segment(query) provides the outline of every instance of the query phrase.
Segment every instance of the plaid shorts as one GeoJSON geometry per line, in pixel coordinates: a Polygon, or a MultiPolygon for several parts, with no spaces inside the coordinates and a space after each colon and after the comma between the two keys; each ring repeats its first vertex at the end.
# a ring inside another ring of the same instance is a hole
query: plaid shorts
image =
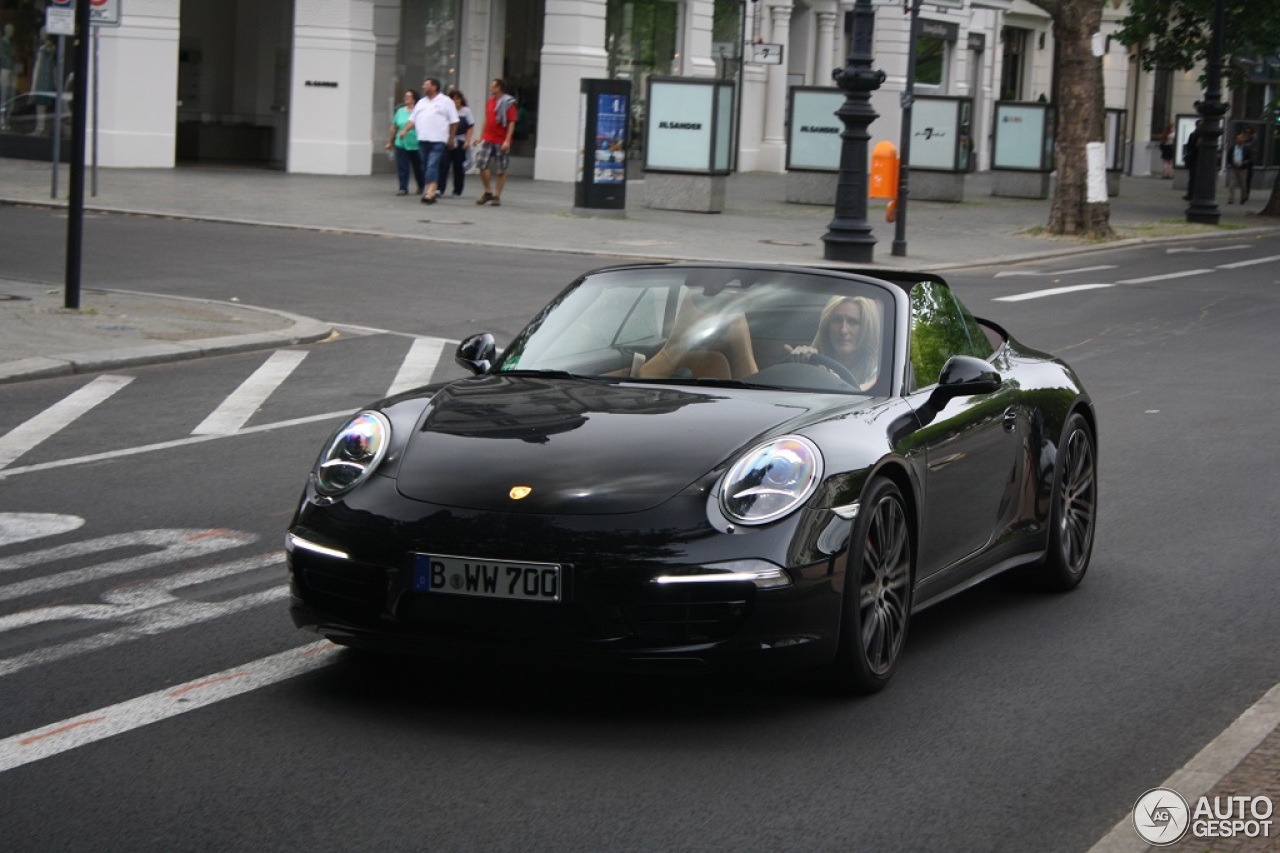
{"type": "Polygon", "coordinates": [[[509,152],[503,152],[501,144],[482,141],[475,155],[475,165],[477,169],[482,170],[490,169],[497,174],[502,175],[506,173],[509,163],[509,152]]]}

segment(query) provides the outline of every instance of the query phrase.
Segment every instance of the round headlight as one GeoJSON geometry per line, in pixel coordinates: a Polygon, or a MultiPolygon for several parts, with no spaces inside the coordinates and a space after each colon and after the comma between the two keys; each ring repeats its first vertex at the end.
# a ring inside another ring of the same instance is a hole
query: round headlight
{"type": "Polygon", "coordinates": [[[797,436],[787,436],[770,441],[754,448],[737,461],[725,476],[720,494],[720,505],[728,517],[742,524],[762,524],[785,516],[811,496],[822,476],[822,459],[817,447],[807,439],[797,436]]]}
{"type": "Polygon", "coordinates": [[[386,454],[390,438],[390,423],[381,413],[366,411],[358,414],[344,425],[329,442],[319,460],[313,473],[316,490],[323,495],[332,496],[348,491],[357,485],[373,472],[386,454]]]}

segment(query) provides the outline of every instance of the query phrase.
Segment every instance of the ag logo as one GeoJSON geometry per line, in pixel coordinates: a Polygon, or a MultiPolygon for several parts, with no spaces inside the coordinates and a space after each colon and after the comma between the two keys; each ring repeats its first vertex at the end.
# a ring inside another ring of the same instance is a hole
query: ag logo
{"type": "Polygon", "coordinates": [[[1189,827],[1190,810],[1184,798],[1172,789],[1160,787],[1149,790],[1140,797],[1134,807],[1132,816],[1134,827],[1143,840],[1152,845],[1160,847],[1171,845],[1182,839],[1189,827]]]}

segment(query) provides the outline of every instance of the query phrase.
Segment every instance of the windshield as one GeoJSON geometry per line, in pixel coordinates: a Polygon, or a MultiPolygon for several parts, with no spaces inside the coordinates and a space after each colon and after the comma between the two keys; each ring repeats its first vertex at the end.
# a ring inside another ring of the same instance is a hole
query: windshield
{"type": "Polygon", "coordinates": [[[546,307],[512,343],[495,369],[501,373],[532,371],[650,382],[748,386],[885,395],[893,342],[893,301],[887,288],[847,277],[785,270],[690,267],[642,267],[594,273],[546,307]]]}

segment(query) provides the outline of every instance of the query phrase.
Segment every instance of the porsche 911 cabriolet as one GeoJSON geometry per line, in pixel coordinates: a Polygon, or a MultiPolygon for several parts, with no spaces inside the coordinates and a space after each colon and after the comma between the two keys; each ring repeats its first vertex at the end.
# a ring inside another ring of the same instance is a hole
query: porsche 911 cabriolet
{"type": "Polygon", "coordinates": [[[630,667],[809,669],[842,693],[873,692],[889,682],[901,658],[912,615],[1005,570],[1020,568],[1047,589],[1065,591],[1079,584],[1090,562],[1097,514],[1097,427],[1094,409],[1076,374],[1062,360],[1022,345],[996,324],[975,318],[937,275],[770,266],[647,263],[590,271],[564,290],[500,352],[491,334],[468,337],[455,357],[473,376],[397,394],[351,416],[323,446],[286,536],[294,622],[342,645],[463,657],[630,667]]]}

